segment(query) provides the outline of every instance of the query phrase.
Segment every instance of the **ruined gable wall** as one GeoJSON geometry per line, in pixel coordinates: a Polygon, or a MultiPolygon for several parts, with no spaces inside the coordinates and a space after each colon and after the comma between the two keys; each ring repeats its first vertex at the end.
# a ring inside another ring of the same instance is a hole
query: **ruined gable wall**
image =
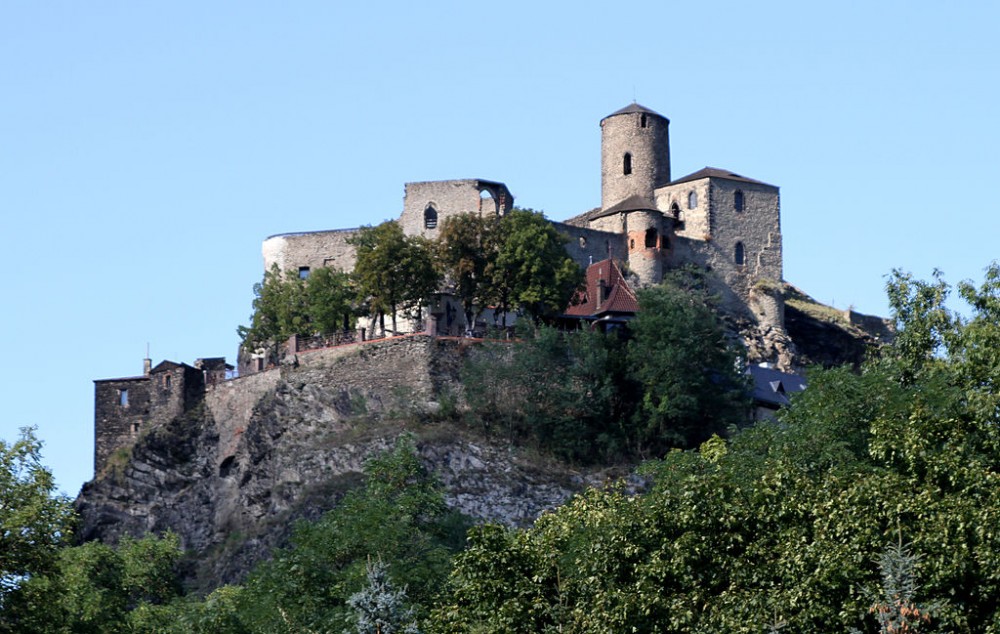
{"type": "Polygon", "coordinates": [[[513,199],[503,186],[496,192],[491,192],[492,184],[473,179],[457,180],[406,183],[405,187],[404,208],[399,220],[405,234],[410,235],[420,235],[430,239],[438,238],[443,221],[448,217],[467,213],[490,215],[499,215],[513,207],[513,199]],[[431,230],[425,227],[424,213],[428,206],[433,206],[437,213],[437,226],[431,230]],[[498,194],[504,200],[497,200],[498,194]]]}

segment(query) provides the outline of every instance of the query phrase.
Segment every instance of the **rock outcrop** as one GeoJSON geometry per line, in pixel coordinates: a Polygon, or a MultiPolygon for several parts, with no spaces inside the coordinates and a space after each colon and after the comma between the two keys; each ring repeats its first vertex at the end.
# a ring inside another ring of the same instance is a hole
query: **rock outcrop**
{"type": "Polygon", "coordinates": [[[80,538],[113,542],[125,534],[174,531],[198,564],[191,574],[195,586],[205,589],[240,580],[252,566],[286,541],[295,519],[314,519],[335,506],[346,492],[359,484],[365,459],[388,448],[401,432],[413,433],[419,456],[444,485],[448,504],[474,518],[517,526],[530,524],[542,511],[557,506],[575,492],[604,479],[601,472],[578,473],[554,461],[534,460],[475,436],[434,414],[442,408],[441,397],[452,390],[461,352],[458,343],[413,336],[385,342],[322,350],[300,355],[292,364],[208,388],[203,402],[185,414],[138,437],[127,460],[113,465],[84,487],[76,504],[82,519],[80,538]]]}

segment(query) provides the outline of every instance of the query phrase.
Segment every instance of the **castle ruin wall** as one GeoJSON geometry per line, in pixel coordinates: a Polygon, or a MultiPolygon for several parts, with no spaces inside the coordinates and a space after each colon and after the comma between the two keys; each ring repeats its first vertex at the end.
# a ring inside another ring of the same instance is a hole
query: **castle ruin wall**
{"type": "Polygon", "coordinates": [[[406,235],[419,235],[431,239],[437,238],[440,234],[440,229],[446,218],[466,213],[500,216],[513,207],[513,198],[506,186],[501,183],[471,179],[405,183],[404,208],[398,221],[406,235]],[[434,212],[434,226],[429,228],[425,214],[430,207],[434,212]]]}
{"type": "Polygon", "coordinates": [[[282,234],[270,237],[263,242],[262,251],[266,272],[276,263],[280,270],[298,272],[303,266],[313,270],[323,267],[328,267],[347,272],[353,271],[356,258],[354,247],[347,243],[349,239],[357,233],[357,229],[336,230],[282,234]]]}

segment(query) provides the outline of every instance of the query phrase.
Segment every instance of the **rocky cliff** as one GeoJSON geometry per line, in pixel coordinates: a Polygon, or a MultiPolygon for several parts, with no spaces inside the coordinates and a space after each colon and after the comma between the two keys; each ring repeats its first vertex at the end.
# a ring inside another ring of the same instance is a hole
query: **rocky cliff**
{"type": "Polygon", "coordinates": [[[469,434],[437,414],[457,388],[455,377],[463,350],[458,342],[416,336],[305,353],[280,368],[209,387],[202,403],[182,416],[145,432],[125,454],[84,487],[76,503],[82,519],[80,538],[116,541],[121,535],[170,530],[178,534],[195,563],[190,576],[203,589],[240,580],[253,564],[285,541],[297,518],[315,518],[335,506],[344,493],[359,483],[366,458],[388,447],[401,432],[411,432],[423,461],[445,485],[448,504],[475,518],[523,526],[586,485],[600,483],[606,474],[599,472],[579,473],[553,461],[512,451],[469,434]]]}

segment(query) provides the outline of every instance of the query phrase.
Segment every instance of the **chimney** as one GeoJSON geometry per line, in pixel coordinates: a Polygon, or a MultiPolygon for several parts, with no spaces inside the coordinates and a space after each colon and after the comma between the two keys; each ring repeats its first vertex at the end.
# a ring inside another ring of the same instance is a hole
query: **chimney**
{"type": "Polygon", "coordinates": [[[144,372],[144,376],[149,376],[151,372],[151,359],[147,357],[143,361],[144,372]]]}

